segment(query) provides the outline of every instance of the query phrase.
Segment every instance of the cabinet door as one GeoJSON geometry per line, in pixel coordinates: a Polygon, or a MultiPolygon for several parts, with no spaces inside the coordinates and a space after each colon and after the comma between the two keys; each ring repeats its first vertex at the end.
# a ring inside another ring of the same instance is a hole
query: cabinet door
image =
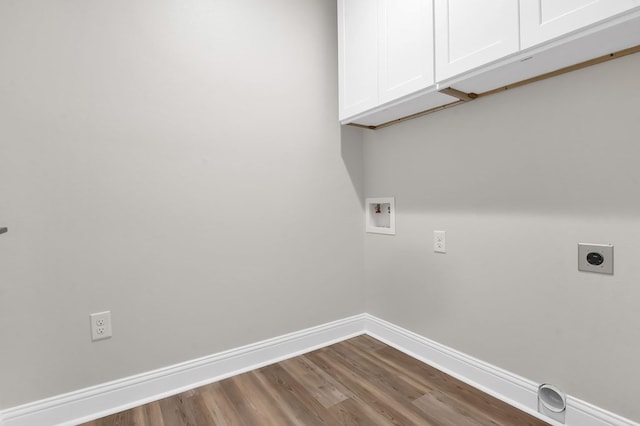
{"type": "Polygon", "coordinates": [[[425,88],[434,84],[433,27],[433,0],[379,0],[379,89],[379,103],[384,103],[425,88]]]}
{"type": "Polygon", "coordinates": [[[377,49],[378,39],[378,0],[338,0],[339,75],[340,119],[348,118],[378,105],[378,53],[377,49]]]}
{"type": "Polygon", "coordinates": [[[520,0],[521,42],[521,48],[526,48],[560,36],[634,8],[640,6],[640,0],[520,0]]]}
{"type": "Polygon", "coordinates": [[[488,63],[518,51],[519,47],[518,4],[517,0],[435,0],[435,41],[436,63],[436,81],[440,81],[488,63]]]}

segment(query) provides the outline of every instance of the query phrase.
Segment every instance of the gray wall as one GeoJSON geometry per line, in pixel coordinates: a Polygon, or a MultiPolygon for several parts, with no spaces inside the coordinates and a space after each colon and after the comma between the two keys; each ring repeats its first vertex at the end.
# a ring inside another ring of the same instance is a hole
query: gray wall
{"type": "Polygon", "coordinates": [[[640,56],[636,55],[374,132],[340,127],[337,122],[335,4],[323,0],[215,1],[65,1],[9,0],[0,2],[0,222],[11,230],[0,238],[0,409],[202,356],[365,311],[531,379],[555,383],[573,395],[640,421],[639,395],[640,273],[633,269],[640,250],[638,108],[640,56]],[[364,290],[361,198],[365,196],[397,196],[397,236],[364,236],[364,290]],[[576,272],[576,242],[614,242],[616,249],[616,274],[611,277],[576,272]],[[89,342],[88,313],[111,309],[115,337],[98,343],[89,342]],[[447,230],[448,254],[432,253],[432,230],[447,230]],[[363,139],[366,192],[361,190],[363,139]]]}
{"type": "Polygon", "coordinates": [[[640,255],[639,139],[640,55],[636,54],[374,132],[365,130],[365,192],[367,196],[397,196],[396,237],[369,234],[365,238],[367,311],[446,345],[536,381],[555,383],[569,394],[639,421],[640,369],[637,364],[640,357],[640,270],[636,269],[640,255]],[[577,272],[577,242],[611,243],[615,244],[615,276],[577,272]],[[447,230],[447,254],[433,253],[433,230],[447,230]]]}
{"type": "Polygon", "coordinates": [[[69,1],[9,0],[0,2],[0,224],[11,230],[0,238],[0,409],[203,356],[363,312],[363,228],[359,189],[362,178],[361,152],[357,140],[343,144],[337,114],[336,4],[326,0],[212,1],[203,0],[69,1]],[[114,338],[96,343],[90,343],[89,313],[112,310],[114,338]]]}

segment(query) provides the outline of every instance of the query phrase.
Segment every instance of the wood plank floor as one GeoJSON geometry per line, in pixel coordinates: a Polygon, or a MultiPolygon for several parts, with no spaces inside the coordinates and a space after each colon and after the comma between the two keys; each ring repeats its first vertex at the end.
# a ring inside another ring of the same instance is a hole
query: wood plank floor
{"type": "Polygon", "coordinates": [[[83,426],[198,426],[219,425],[223,426],[290,425],[401,425],[473,426],[498,425],[537,426],[547,424],[465,384],[368,336],[360,336],[343,342],[300,356],[88,423],[83,426]]]}

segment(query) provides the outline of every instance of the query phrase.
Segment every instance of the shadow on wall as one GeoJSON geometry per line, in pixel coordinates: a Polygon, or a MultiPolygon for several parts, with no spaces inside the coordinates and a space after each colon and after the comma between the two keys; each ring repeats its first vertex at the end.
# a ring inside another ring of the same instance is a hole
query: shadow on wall
{"type": "Polygon", "coordinates": [[[345,126],[341,126],[341,155],[354,189],[357,195],[361,205],[364,209],[364,170],[363,147],[363,132],[359,129],[355,127],[345,126]]]}
{"type": "Polygon", "coordinates": [[[366,188],[394,195],[402,200],[403,210],[486,211],[512,211],[578,214],[636,215],[640,214],[640,198],[635,196],[640,180],[640,169],[636,161],[640,156],[638,109],[634,102],[640,94],[640,85],[637,80],[640,58],[638,54],[476,101],[428,116],[372,132],[364,132],[364,151],[367,171],[365,181],[366,188]],[[603,83],[615,81],[615,85],[603,83]]]}

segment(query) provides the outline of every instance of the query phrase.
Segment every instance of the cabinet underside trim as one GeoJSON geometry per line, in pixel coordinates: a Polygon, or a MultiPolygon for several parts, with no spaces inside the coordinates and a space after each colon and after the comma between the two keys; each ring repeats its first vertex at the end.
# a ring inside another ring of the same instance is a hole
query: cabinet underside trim
{"type": "Polygon", "coordinates": [[[451,87],[450,87],[443,89],[439,90],[440,93],[446,94],[457,98],[463,101],[470,101],[474,99],[478,98],[478,94],[474,93],[467,93],[456,89],[451,87]]]}
{"type": "Polygon", "coordinates": [[[473,93],[466,93],[450,87],[439,91],[442,93],[456,97],[461,100],[444,105],[407,116],[377,125],[373,126],[362,125],[354,123],[350,123],[347,125],[374,130],[379,129],[426,115],[455,106],[475,99],[492,95],[510,90],[539,81],[554,77],[591,66],[640,52],[640,44],[633,47],[605,55],[543,74],[491,90],[477,94],[473,93]]]}
{"type": "Polygon", "coordinates": [[[459,100],[448,104],[443,105],[420,112],[404,117],[397,119],[375,126],[361,126],[370,129],[375,130],[390,126],[398,123],[406,121],[426,115],[449,108],[466,102],[468,101],[459,100]]]}
{"type": "Polygon", "coordinates": [[[508,85],[479,94],[479,97],[487,96],[502,92],[536,82],[574,71],[622,57],[635,53],[640,52],[640,45],[638,45],[633,47],[599,57],[553,71],[508,85]]]}

